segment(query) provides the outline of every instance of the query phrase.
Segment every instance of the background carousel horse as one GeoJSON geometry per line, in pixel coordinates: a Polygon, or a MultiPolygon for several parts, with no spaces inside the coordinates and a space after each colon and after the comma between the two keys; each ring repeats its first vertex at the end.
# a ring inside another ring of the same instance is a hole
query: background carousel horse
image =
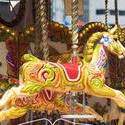
{"type": "MultiPolygon", "coordinates": [[[[112,80],[110,81],[114,84],[111,84],[111,86],[115,86],[114,87],[119,89],[119,86],[116,86],[116,84],[118,77],[115,78],[114,76],[117,76],[117,74],[120,74],[120,77],[121,79],[119,83],[120,87],[120,89],[123,93],[124,94],[125,94],[125,90],[124,87],[125,83],[124,79],[125,81],[124,72],[125,74],[124,70],[125,62],[124,64],[125,59],[119,60],[116,61],[116,57],[115,56],[111,57],[109,55],[109,60],[110,58],[109,62],[111,67],[108,69],[110,70],[110,74],[108,75],[110,75],[112,80]],[[115,57],[115,61],[114,63],[114,59],[115,57]]],[[[113,100],[112,102],[111,100],[111,108],[108,113],[104,114],[104,117],[105,121],[110,122],[112,122],[112,121],[116,123],[117,125],[116,120],[117,119],[119,119],[118,124],[119,125],[123,125],[124,123],[125,117],[125,113],[122,113],[120,109],[113,100]]],[[[121,28],[119,25],[118,28],[117,32],[115,32],[115,34],[120,36],[119,37],[120,42],[122,42],[125,47],[125,28],[121,28]]],[[[111,123],[113,124],[115,123],[111,123]]]]}
{"type": "MultiPolygon", "coordinates": [[[[52,91],[46,90],[42,90],[41,93],[40,102],[38,101],[32,104],[33,110],[39,110],[40,107],[40,111],[45,111],[51,112],[53,110],[58,110],[60,113],[65,114],[70,114],[70,109],[68,99],[69,101],[70,96],[69,94],[63,93],[59,93],[52,91]]],[[[5,75],[0,74],[0,97],[2,97],[5,92],[15,86],[18,86],[19,84],[19,83],[18,79],[13,78],[5,76],[5,75]]],[[[54,62],[55,61],[64,62],[65,59],[65,63],[69,63],[70,62],[69,58],[71,58],[72,53],[71,49],[68,53],[65,53],[58,56],[52,56],[51,55],[50,60],[54,62]]],[[[23,107],[24,107],[29,104],[26,102],[29,101],[27,98],[18,98],[16,102],[16,106],[20,107],[20,112],[22,108],[22,111],[24,110],[23,107]]],[[[93,115],[97,116],[97,120],[102,121],[103,121],[103,118],[90,107],[88,106],[86,106],[85,109],[85,113],[89,115],[93,115]]],[[[77,114],[81,114],[82,111],[83,113],[83,106],[79,103],[77,102],[76,106],[77,114]]],[[[83,54],[80,53],[81,50],[82,52],[83,47],[79,47],[77,52],[78,54],[78,61],[80,61],[83,54]]],[[[17,118],[21,116],[19,114],[15,115],[17,114],[13,115],[16,116],[13,118],[17,118]]],[[[93,121],[95,119],[89,119],[89,121],[93,121]]],[[[6,119],[9,119],[11,117],[6,117],[6,119]]],[[[34,102],[36,97],[36,95],[34,98],[34,102]]],[[[72,113],[73,111],[73,106],[72,108],[72,113]]],[[[72,99],[72,96],[71,97],[72,99]]]]}
{"type": "Polygon", "coordinates": [[[100,97],[110,98],[114,100],[121,108],[125,108],[125,96],[119,91],[110,88],[104,84],[105,78],[104,78],[107,61],[107,56],[105,50],[109,50],[111,52],[115,54],[120,58],[124,57],[125,51],[124,47],[122,46],[113,34],[117,29],[117,26],[116,26],[110,30],[106,30],[104,24],[98,23],[91,23],[83,27],[88,33],[89,34],[87,34],[83,32],[83,36],[87,41],[84,58],[79,64],[62,64],[43,61],[42,61],[31,55],[27,54],[23,56],[23,60],[28,61],[21,66],[20,71],[20,78],[19,87],[13,87],[5,93],[0,101],[0,107],[1,109],[5,106],[9,104],[12,106],[9,109],[5,111],[1,111],[0,114],[1,121],[9,117],[13,118],[18,114],[20,113],[20,116],[26,113],[28,108],[33,109],[32,105],[31,105],[35,97],[35,101],[38,101],[41,96],[41,90],[44,89],[53,90],[59,92],[66,92],[70,91],[75,92],[79,92],[84,91],[88,94],[100,97]],[[20,108],[16,104],[20,98],[25,98],[22,100],[28,99],[28,101],[29,105],[26,105],[20,112],[20,108]],[[90,34],[91,32],[89,31],[94,31],[90,34]]]}

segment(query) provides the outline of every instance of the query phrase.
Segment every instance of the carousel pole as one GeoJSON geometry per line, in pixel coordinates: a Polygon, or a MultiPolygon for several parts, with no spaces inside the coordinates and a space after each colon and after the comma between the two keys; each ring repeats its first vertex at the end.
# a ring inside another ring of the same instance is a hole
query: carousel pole
{"type": "Polygon", "coordinates": [[[38,56],[38,55],[40,48],[40,42],[42,42],[43,50],[43,54],[44,54],[43,56],[44,60],[48,60],[49,52],[49,48],[47,40],[48,36],[47,27],[47,8],[46,1],[44,0],[36,0],[35,5],[36,10],[35,25],[35,53],[34,51],[35,56],[39,57],[38,56]]]}
{"type": "MultiPolygon", "coordinates": [[[[108,25],[108,0],[105,0],[105,25],[109,26],[108,25]]],[[[109,99],[107,99],[107,103],[110,107],[109,111],[110,110],[111,112],[111,100],[109,99]]],[[[108,116],[106,116],[105,118],[104,116],[104,121],[107,122],[107,120],[108,116]]],[[[109,115],[109,119],[112,119],[110,117],[109,115]]],[[[112,123],[110,122],[109,122],[109,125],[112,123]]],[[[109,68],[109,63],[108,66],[109,68]]]]}
{"type": "MultiPolygon", "coordinates": [[[[34,56],[38,57],[38,55],[40,48],[40,31],[39,18],[40,18],[39,14],[40,16],[39,11],[39,0],[35,0],[35,40],[34,44],[35,42],[34,52],[34,56]]],[[[34,119],[33,116],[33,112],[31,111],[29,111],[29,121],[33,120],[34,119]]],[[[32,123],[29,124],[32,125],[32,123]]]]}
{"type": "MultiPolygon", "coordinates": [[[[78,0],[72,0],[72,46],[73,52],[72,63],[77,63],[77,56],[78,42],[78,0]]],[[[77,102],[76,93],[73,93],[73,113],[75,116],[76,112],[76,104],[77,102]]],[[[75,119],[74,117],[74,121],[75,123],[75,119]]]]}
{"type": "Polygon", "coordinates": [[[105,24],[108,25],[108,0],[105,0],[105,24]]]}
{"type": "MultiPolygon", "coordinates": [[[[45,60],[49,60],[49,47],[47,39],[48,39],[48,34],[47,30],[48,32],[47,27],[47,10],[45,9],[47,9],[46,5],[46,1],[44,0],[40,0],[40,7],[41,11],[40,15],[41,17],[40,24],[41,28],[40,26],[41,30],[42,39],[43,53],[43,59],[45,60]]],[[[47,125],[48,124],[46,120],[45,123],[45,125],[47,125]]],[[[46,114],[47,116],[47,112],[45,112],[46,114]]]]}
{"type": "Polygon", "coordinates": [[[40,12],[39,14],[40,10],[39,4],[40,6],[40,1],[39,0],[35,0],[35,9],[36,7],[35,11],[36,9],[35,14],[35,43],[34,54],[37,58],[38,56],[38,55],[40,48],[40,40],[41,42],[40,37],[40,12]]]}
{"type": "MultiPolygon", "coordinates": [[[[49,47],[47,39],[48,39],[48,34],[47,30],[48,32],[47,25],[47,9],[46,5],[47,7],[46,0],[38,0],[39,5],[38,14],[39,12],[39,17],[38,21],[39,19],[40,31],[40,39],[42,43],[43,51],[43,59],[45,60],[49,60],[49,47]]],[[[45,124],[46,125],[49,123],[46,121],[45,124]]],[[[47,114],[47,112],[44,113],[47,114]]]]}
{"type": "MultiPolygon", "coordinates": [[[[78,42],[78,0],[72,0],[72,42],[73,56],[76,57],[77,57],[78,42]]],[[[73,60],[73,64],[74,62],[75,61],[77,60],[73,60]]]]}
{"type": "Polygon", "coordinates": [[[40,23],[41,28],[40,26],[41,30],[42,39],[43,51],[43,56],[44,60],[49,60],[49,47],[47,39],[48,39],[48,34],[47,30],[48,32],[47,25],[47,12],[46,7],[47,9],[46,5],[47,7],[46,2],[46,0],[40,0],[40,8],[41,12],[40,14],[41,18],[40,23]]]}
{"type": "Polygon", "coordinates": [[[115,22],[118,26],[118,5],[117,0],[115,0],[115,22]]]}
{"type": "MultiPolygon", "coordinates": [[[[36,10],[35,15],[35,42],[34,55],[39,58],[40,43],[42,42],[43,52],[43,58],[44,60],[48,60],[49,53],[48,49],[49,50],[47,39],[48,38],[47,27],[47,12],[46,1],[44,0],[35,0],[35,6],[36,10]]],[[[47,121],[46,120],[45,125],[47,125],[47,121]]],[[[32,112],[31,115],[32,116],[33,116],[32,112]]],[[[45,113],[47,114],[46,111],[45,113]]]]}

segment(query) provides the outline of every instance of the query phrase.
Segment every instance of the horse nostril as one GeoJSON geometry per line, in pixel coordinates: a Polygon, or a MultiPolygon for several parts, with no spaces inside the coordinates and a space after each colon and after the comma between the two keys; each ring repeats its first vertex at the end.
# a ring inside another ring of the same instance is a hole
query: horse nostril
{"type": "Polygon", "coordinates": [[[123,52],[122,51],[121,55],[125,56],[125,53],[123,52]]]}

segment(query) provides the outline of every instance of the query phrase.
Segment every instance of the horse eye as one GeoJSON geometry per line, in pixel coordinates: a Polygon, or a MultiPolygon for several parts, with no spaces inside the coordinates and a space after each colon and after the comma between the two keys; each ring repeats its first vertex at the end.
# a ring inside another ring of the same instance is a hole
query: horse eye
{"type": "Polygon", "coordinates": [[[112,38],[116,41],[117,41],[117,38],[112,38]]]}

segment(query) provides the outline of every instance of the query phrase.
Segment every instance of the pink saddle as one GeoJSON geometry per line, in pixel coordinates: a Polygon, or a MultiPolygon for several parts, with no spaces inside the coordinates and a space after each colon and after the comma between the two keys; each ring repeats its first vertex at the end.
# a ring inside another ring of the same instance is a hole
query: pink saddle
{"type": "Polygon", "coordinates": [[[59,64],[63,70],[66,78],[69,82],[76,82],[80,79],[82,74],[81,69],[83,65],[82,61],[81,63],[77,64],[59,64]]]}

